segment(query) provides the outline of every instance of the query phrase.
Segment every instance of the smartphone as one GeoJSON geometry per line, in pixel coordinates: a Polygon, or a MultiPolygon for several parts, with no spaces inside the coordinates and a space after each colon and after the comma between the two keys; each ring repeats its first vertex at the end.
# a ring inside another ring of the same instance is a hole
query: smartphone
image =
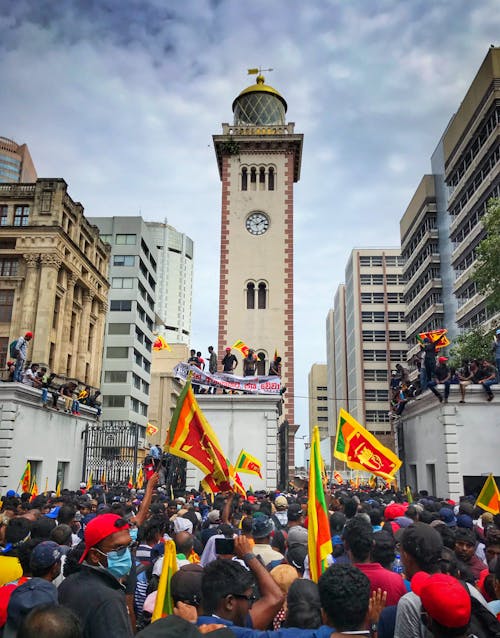
{"type": "Polygon", "coordinates": [[[234,538],[215,538],[215,551],[217,555],[234,555],[234,538]]]}

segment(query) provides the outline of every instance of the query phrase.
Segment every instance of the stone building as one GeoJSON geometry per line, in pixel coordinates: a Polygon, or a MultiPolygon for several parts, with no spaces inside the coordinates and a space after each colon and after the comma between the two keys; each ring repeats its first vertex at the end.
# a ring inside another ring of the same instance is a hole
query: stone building
{"type": "Polygon", "coordinates": [[[109,249],[100,239],[98,230],[85,218],[83,205],[73,201],[67,191],[67,183],[62,179],[37,179],[35,183],[11,184],[0,184],[0,365],[4,367],[8,354],[9,343],[29,330],[35,334],[28,350],[28,360],[46,364],[56,373],[98,387],[100,382],[103,343],[109,285],[107,280],[109,249]]]}

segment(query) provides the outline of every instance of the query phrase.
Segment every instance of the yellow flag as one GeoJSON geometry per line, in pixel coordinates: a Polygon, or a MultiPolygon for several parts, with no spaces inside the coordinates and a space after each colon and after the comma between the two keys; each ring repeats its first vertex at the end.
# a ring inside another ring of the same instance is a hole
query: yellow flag
{"type": "Polygon", "coordinates": [[[152,622],[168,615],[173,614],[173,603],[171,591],[171,579],[173,575],[177,570],[176,546],[173,540],[166,540],[165,545],[162,569],[159,581],[156,600],[152,617],[152,622]]]}
{"type": "Polygon", "coordinates": [[[60,497],[61,495],[61,482],[60,480],[57,484],[56,491],[56,497],[60,497]]]}
{"type": "Polygon", "coordinates": [[[252,68],[247,70],[249,75],[257,74],[259,73],[259,69],[257,68],[252,68]]]}

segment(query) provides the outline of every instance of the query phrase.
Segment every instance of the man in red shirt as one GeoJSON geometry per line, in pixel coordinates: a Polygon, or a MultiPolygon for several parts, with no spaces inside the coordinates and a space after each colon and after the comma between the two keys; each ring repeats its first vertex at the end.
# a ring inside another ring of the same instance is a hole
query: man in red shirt
{"type": "Polygon", "coordinates": [[[345,547],[353,565],[365,574],[370,581],[371,591],[376,592],[379,588],[387,593],[387,606],[396,605],[401,597],[407,593],[403,579],[400,575],[382,567],[381,563],[371,562],[371,552],[374,544],[372,524],[362,515],[357,515],[348,521],[343,532],[343,538],[345,547]]]}

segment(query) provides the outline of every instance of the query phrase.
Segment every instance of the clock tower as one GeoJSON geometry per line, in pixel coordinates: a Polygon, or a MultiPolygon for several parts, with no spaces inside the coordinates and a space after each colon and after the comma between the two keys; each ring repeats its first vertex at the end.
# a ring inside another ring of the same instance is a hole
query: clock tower
{"type": "MultiPolygon", "coordinates": [[[[289,472],[294,468],[294,436],[297,429],[294,419],[294,322],[293,293],[294,274],[293,265],[293,187],[300,177],[303,135],[294,133],[294,123],[286,123],[287,103],[278,91],[265,83],[264,77],[259,73],[255,84],[244,89],[233,102],[234,123],[222,125],[222,134],[213,136],[222,189],[219,315],[218,339],[220,360],[224,354],[224,349],[241,339],[251,348],[265,356],[267,370],[276,350],[282,361],[282,386],[286,387],[280,431],[279,469],[281,487],[285,487],[289,472]]],[[[238,356],[239,364],[235,374],[242,374],[242,357],[238,356]]]]}

